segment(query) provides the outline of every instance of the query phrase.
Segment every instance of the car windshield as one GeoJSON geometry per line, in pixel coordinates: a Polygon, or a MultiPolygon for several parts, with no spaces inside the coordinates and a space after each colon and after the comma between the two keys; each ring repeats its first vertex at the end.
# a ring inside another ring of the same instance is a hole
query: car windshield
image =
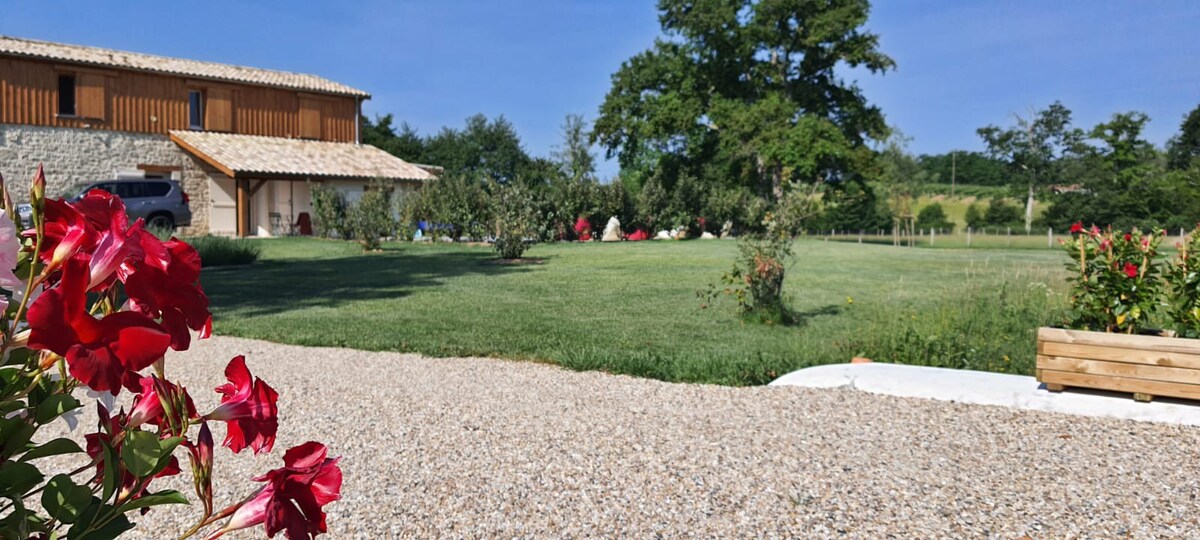
{"type": "Polygon", "coordinates": [[[64,191],[64,198],[65,198],[72,202],[80,200],[88,189],[95,184],[91,182],[87,182],[85,183],[78,183],[64,191]]]}

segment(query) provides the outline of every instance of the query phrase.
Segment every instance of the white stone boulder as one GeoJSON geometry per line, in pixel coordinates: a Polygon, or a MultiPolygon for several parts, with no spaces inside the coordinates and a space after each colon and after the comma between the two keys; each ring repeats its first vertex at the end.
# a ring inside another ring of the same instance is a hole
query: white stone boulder
{"type": "Polygon", "coordinates": [[[618,242],[622,240],[619,220],[614,216],[608,220],[601,239],[602,242],[618,242]]]}
{"type": "Polygon", "coordinates": [[[705,240],[712,240],[717,238],[716,236],[709,232],[706,231],[701,234],[700,239],[705,240]]]}
{"type": "Polygon", "coordinates": [[[662,230],[657,232],[653,239],[658,240],[669,240],[673,238],[672,232],[666,230],[662,230]]]}

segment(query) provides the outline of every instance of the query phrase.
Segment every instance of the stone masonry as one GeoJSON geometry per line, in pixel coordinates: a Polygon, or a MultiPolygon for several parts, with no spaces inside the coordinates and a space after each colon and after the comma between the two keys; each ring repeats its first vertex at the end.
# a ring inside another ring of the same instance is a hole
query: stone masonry
{"type": "Polygon", "coordinates": [[[210,182],[204,164],[182,150],[165,135],[143,134],[87,129],[0,124],[0,172],[14,199],[19,202],[26,200],[31,179],[39,164],[43,165],[47,181],[47,195],[53,197],[66,195],[65,191],[78,183],[116,178],[117,172],[136,171],[139,164],[182,168],[176,177],[189,196],[193,217],[191,226],[180,231],[182,235],[207,234],[209,230],[210,182]]]}

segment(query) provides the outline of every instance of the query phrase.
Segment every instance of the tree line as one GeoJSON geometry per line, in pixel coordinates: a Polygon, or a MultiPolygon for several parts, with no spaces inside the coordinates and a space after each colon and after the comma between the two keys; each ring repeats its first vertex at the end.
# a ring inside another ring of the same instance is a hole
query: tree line
{"type": "MultiPolygon", "coordinates": [[[[548,156],[530,156],[510,121],[474,115],[460,128],[449,127],[425,136],[389,115],[363,120],[363,140],[408,161],[445,167],[442,182],[486,199],[504,185],[521,185],[538,211],[548,237],[571,238],[571,224],[582,217],[600,226],[614,215],[628,228],[718,230],[727,222],[740,231],[758,231],[769,212],[790,208],[811,229],[861,230],[904,229],[939,221],[936,215],[919,216],[914,207],[920,194],[947,184],[994,187],[1024,207],[1016,209],[1000,199],[996,210],[977,208],[975,218],[1014,221],[1027,230],[1044,225],[1060,228],[1080,220],[1102,226],[1191,228],[1200,218],[1200,106],[1185,118],[1177,135],[1162,149],[1146,141],[1143,132],[1149,118],[1140,112],[1122,112],[1091,128],[1074,126],[1071,111],[1060,102],[1016,117],[1009,123],[978,128],[984,151],[962,151],[915,156],[907,150],[907,140],[859,90],[838,73],[847,66],[881,74],[896,68],[894,60],[879,50],[879,36],[864,29],[871,8],[866,0],[833,0],[815,3],[801,0],[659,0],[661,35],[649,48],[625,61],[612,77],[612,85],[591,127],[580,115],[566,118],[561,145],[548,156]],[[596,175],[593,144],[620,164],[619,176],[602,182],[596,175]],[[1034,208],[1049,205],[1038,222],[1034,208]]],[[[456,220],[459,231],[467,232],[488,222],[464,210],[452,215],[427,199],[409,213],[422,220],[456,220]]],[[[462,197],[434,189],[445,197],[462,197]]]]}

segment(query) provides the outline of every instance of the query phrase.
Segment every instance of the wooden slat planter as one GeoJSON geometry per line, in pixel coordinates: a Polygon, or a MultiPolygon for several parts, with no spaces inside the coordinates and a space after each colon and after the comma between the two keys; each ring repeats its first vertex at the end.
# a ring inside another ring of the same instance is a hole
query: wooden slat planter
{"type": "Polygon", "coordinates": [[[1061,391],[1066,387],[1079,387],[1132,393],[1136,400],[1149,401],[1158,396],[1200,400],[1200,340],[1139,335],[1132,335],[1047,328],[1040,328],[1038,332],[1036,374],[1038,381],[1043,382],[1049,391],[1061,391]]]}

